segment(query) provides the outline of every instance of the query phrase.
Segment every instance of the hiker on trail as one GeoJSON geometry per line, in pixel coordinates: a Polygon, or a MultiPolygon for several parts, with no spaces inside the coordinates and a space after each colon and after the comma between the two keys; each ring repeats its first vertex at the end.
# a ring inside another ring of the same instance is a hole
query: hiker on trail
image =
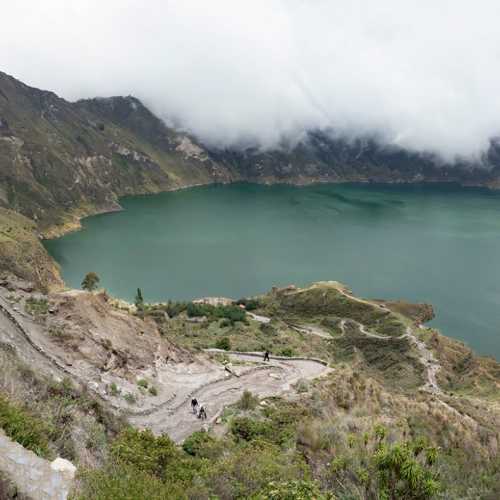
{"type": "Polygon", "coordinates": [[[203,404],[201,405],[200,406],[199,412],[198,414],[198,418],[203,419],[201,420],[206,420],[207,418],[207,416],[205,408],[203,404]]]}
{"type": "Polygon", "coordinates": [[[195,415],[197,412],[198,402],[196,398],[194,398],[191,401],[191,405],[192,411],[195,415]]]}
{"type": "Polygon", "coordinates": [[[264,362],[269,361],[270,361],[269,353],[270,355],[269,351],[266,350],[264,354],[264,362]]]}

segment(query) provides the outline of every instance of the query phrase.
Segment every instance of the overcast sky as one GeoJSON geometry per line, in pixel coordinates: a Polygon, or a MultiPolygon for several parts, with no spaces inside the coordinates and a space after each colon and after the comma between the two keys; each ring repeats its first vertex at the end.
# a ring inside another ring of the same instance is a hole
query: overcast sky
{"type": "Polygon", "coordinates": [[[487,147],[489,138],[500,133],[500,0],[88,0],[4,0],[1,9],[0,69],[34,86],[53,90],[68,99],[133,93],[159,115],[182,124],[206,141],[230,146],[243,141],[255,141],[264,146],[274,146],[282,136],[299,137],[304,130],[315,127],[332,127],[343,134],[375,134],[387,141],[418,150],[430,150],[449,158],[455,155],[476,155],[487,147]]]}

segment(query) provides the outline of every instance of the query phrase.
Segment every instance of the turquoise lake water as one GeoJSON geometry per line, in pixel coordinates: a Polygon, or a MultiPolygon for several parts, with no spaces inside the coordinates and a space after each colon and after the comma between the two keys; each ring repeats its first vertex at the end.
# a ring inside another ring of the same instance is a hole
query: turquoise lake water
{"type": "Polygon", "coordinates": [[[337,280],[346,283],[356,294],[372,298],[388,298],[433,303],[437,316],[433,323],[445,334],[463,340],[478,352],[500,357],[500,193],[477,189],[436,186],[387,186],[323,185],[302,187],[235,184],[227,186],[209,186],[150,196],[123,198],[124,211],[91,217],[83,221],[83,230],[45,243],[49,251],[61,265],[64,279],[69,286],[78,287],[87,271],[98,272],[103,286],[116,296],[132,300],[137,287],[141,287],[146,301],[160,301],[210,296],[242,297],[267,291],[274,285],[301,285],[320,280],[337,280]]]}

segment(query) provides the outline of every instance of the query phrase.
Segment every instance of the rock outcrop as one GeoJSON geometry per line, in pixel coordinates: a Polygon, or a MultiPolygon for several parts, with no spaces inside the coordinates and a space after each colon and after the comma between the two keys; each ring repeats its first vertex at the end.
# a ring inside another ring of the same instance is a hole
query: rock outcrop
{"type": "Polygon", "coordinates": [[[59,457],[52,462],[39,457],[19,444],[10,440],[0,429],[0,469],[15,486],[14,497],[19,499],[21,495],[38,500],[66,500],[72,485],[76,470],[72,463],[59,457]]]}

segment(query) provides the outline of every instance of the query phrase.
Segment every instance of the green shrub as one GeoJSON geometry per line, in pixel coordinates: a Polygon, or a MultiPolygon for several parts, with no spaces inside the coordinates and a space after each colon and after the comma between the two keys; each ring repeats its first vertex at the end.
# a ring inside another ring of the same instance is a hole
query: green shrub
{"type": "Polygon", "coordinates": [[[187,453],[192,456],[202,456],[204,448],[214,443],[215,439],[211,435],[204,431],[197,431],[190,435],[184,442],[182,446],[183,450],[187,453]]]}
{"type": "Polygon", "coordinates": [[[234,323],[238,321],[246,323],[246,314],[244,310],[237,306],[220,306],[218,310],[218,314],[225,318],[234,323]]]}
{"type": "Polygon", "coordinates": [[[179,459],[179,452],[174,442],[166,435],[155,437],[150,430],[141,431],[133,428],[128,428],[120,434],[111,447],[111,456],[119,463],[134,466],[137,470],[160,477],[164,476],[166,466],[179,459]]]}
{"type": "MultiPolygon", "coordinates": [[[[383,499],[402,498],[410,500],[427,500],[435,497],[441,490],[438,473],[439,468],[435,466],[438,457],[436,448],[430,446],[424,441],[420,439],[396,442],[389,438],[387,429],[381,425],[376,425],[371,432],[366,432],[362,434],[349,434],[344,437],[343,454],[339,453],[341,445],[337,440],[335,444],[336,454],[330,462],[330,471],[332,478],[337,484],[341,485],[345,482],[357,485],[364,490],[366,498],[378,498],[383,499]]],[[[341,488],[344,494],[349,492],[353,488],[346,486],[341,488]]]]}
{"type": "Polygon", "coordinates": [[[169,301],[168,303],[163,306],[163,308],[171,318],[173,318],[177,316],[183,312],[187,309],[187,303],[185,302],[175,302],[169,301]]]}
{"type": "Polygon", "coordinates": [[[288,348],[283,348],[280,353],[283,356],[288,357],[292,357],[295,355],[295,351],[291,348],[287,347],[288,348]]]}
{"type": "Polygon", "coordinates": [[[259,402],[259,398],[258,397],[253,395],[250,391],[246,390],[245,390],[237,404],[238,408],[242,410],[250,410],[256,408],[259,402]]]}
{"type": "Polygon", "coordinates": [[[158,394],[158,391],[156,387],[152,386],[150,388],[149,386],[149,391],[150,395],[155,396],[159,395],[158,394]]]}
{"type": "Polygon", "coordinates": [[[236,417],[231,422],[230,430],[237,440],[251,441],[260,438],[272,441],[274,432],[272,424],[266,421],[261,421],[246,417],[236,417]]]}
{"type": "Polygon", "coordinates": [[[222,337],[216,341],[215,346],[216,348],[221,349],[228,351],[231,350],[231,346],[230,339],[227,337],[222,337]]]}
{"type": "Polygon", "coordinates": [[[137,384],[140,388],[147,389],[148,385],[149,385],[147,380],[143,379],[139,379],[137,382],[137,384]]]}
{"type": "Polygon", "coordinates": [[[25,304],[25,308],[26,312],[35,316],[47,314],[49,308],[49,304],[47,299],[43,298],[33,298],[31,297],[26,300],[25,304]]]}
{"type": "Polygon", "coordinates": [[[117,396],[121,393],[120,392],[116,384],[114,382],[110,384],[109,388],[111,395],[116,397],[117,396]]]}
{"type": "Polygon", "coordinates": [[[82,488],[80,493],[75,500],[86,500],[90,499],[103,500],[137,500],[141,499],[156,500],[162,500],[170,498],[182,499],[186,498],[183,486],[163,482],[155,476],[133,466],[124,464],[111,464],[104,468],[95,470],[89,470],[82,473],[80,479],[82,484],[82,488]]]}
{"type": "Polygon", "coordinates": [[[26,448],[41,456],[46,457],[49,455],[48,442],[48,437],[50,430],[44,422],[39,419],[34,417],[19,406],[12,403],[4,396],[0,395],[0,427],[5,431],[6,435],[26,448]]]}
{"type": "Polygon", "coordinates": [[[235,305],[223,305],[215,306],[208,304],[191,303],[187,304],[186,312],[189,317],[195,317],[206,316],[212,321],[218,319],[227,319],[231,325],[238,321],[246,323],[246,311],[235,305]]]}
{"type": "Polygon", "coordinates": [[[186,309],[188,317],[195,317],[208,316],[211,314],[212,310],[212,306],[205,304],[199,304],[191,302],[187,304],[187,309],[186,309]]]}
{"type": "Polygon", "coordinates": [[[256,298],[242,298],[237,301],[238,306],[239,304],[244,305],[246,310],[248,311],[252,311],[262,306],[261,300],[260,300],[256,298]]]}
{"type": "Polygon", "coordinates": [[[424,499],[431,498],[439,492],[441,488],[437,475],[432,469],[437,457],[436,448],[428,447],[417,441],[398,443],[389,446],[384,443],[379,446],[373,457],[375,467],[378,473],[379,493],[382,498],[405,498],[424,499]]]}
{"type": "Polygon", "coordinates": [[[124,395],[124,397],[125,401],[129,404],[135,404],[137,400],[136,396],[132,393],[128,393],[124,395]]]}
{"type": "Polygon", "coordinates": [[[307,465],[304,461],[303,457],[296,453],[282,453],[278,447],[264,442],[256,441],[249,444],[242,445],[219,461],[208,471],[206,480],[213,494],[212,498],[237,499],[248,499],[263,500],[268,497],[257,494],[273,482],[287,482],[295,480],[309,479],[309,473],[307,465]]]}

